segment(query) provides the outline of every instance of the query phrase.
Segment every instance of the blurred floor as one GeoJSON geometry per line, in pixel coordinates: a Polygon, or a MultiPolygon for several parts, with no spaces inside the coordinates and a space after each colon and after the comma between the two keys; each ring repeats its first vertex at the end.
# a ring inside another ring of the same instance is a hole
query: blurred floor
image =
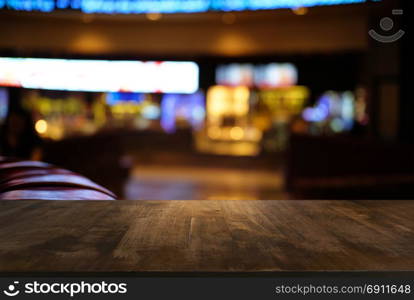
{"type": "Polygon", "coordinates": [[[283,180],[281,172],[277,171],[231,168],[179,166],[143,165],[139,165],[134,167],[132,174],[125,187],[125,199],[132,200],[254,200],[287,199],[287,195],[283,190],[283,180]]]}

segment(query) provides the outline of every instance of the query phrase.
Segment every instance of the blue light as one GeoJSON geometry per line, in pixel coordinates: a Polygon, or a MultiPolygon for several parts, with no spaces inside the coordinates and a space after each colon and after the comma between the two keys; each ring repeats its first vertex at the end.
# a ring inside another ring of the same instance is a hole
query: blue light
{"type": "Polygon", "coordinates": [[[129,101],[133,102],[138,103],[144,100],[144,95],[140,93],[126,92],[110,92],[106,94],[106,103],[111,106],[118,104],[120,102],[124,102],[129,101]]]}
{"type": "Polygon", "coordinates": [[[35,11],[50,12],[54,10],[55,8],[55,0],[3,0],[0,4],[0,8],[5,7],[13,10],[22,11],[35,11]]]}
{"type": "Polygon", "coordinates": [[[60,9],[66,9],[70,7],[70,2],[72,1],[68,0],[57,0],[56,3],[56,7],[60,9]]]}
{"type": "Polygon", "coordinates": [[[154,120],[158,119],[160,115],[160,111],[159,107],[158,107],[154,105],[147,105],[149,106],[145,106],[142,110],[142,116],[147,119],[150,120],[154,120]]]}
{"type": "Polygon", "coordinates": [[[255,10],[274,9],[331,5],[363,3],[371,0],[0,0],[0,8],[6,8],[14,10],[33,11],[42,11],[47,12],[62,9],[71,9],[80,10],[86,13],[104,13],[108,14],[115,13],[123,14],[156,12],[165,13],[190,13],[212,11],[232,11],[255,10]]]}
{"type": "Polygon", "coordinates": [[[191,125],[193,129],[199,129],[202,125],[204,121],[205,113],[205,101],[204,96],[202,92],[196,92],[198,93],[183,95],[185,94],[165,94],[162,99],[161,104],[161,125],[164,130],[169,133],[175,132],[176,128],[176,118],[178,117],[187,120],[191,125]]]}
{"type": "Polygon", "coordinates": [[[8,90],[4,88],[0,88],[0,124],[3,122],[7,115],[8,111],[9,103],[9,99],[8,90]]]}
{"type": "Polygon", "coordinates": [[[350,130],[353,128],[355,116],[355,98],[353,93],[349,91],[341,93],[330,91],[328,91],[321,96],[314,107],[309,107],[304,110],[302,114],[303,119],[309,122],[313,122],[317,123],[324,122],[329,122],[329,126],[332,131],[337,133],[350,130]]]}
{"type": "Polygon", "coordinates": [[[70,6],[71,6],[72,9],[80,9],[81,5],[81,2],[82,4],[83,0],[70,0],[71,2],[70,6]]]}
{"type": "Polygon", "coordinates": [[[321,122],[327,119],[329,115],[331,107],[330,106],[330,96],[328,95],[323,95],[318,101],[316,106],[307,108],[304,110],[302,115],[304,119],[305,120],[309,122],[321,122]]]}
{"type": "Polygon", "coordinates": [[[161,104],[161,125],[166,132],[171,133],[175,131],[175,107],[179,96],[174,94],[166,94],[163,98],[161,104]]]}

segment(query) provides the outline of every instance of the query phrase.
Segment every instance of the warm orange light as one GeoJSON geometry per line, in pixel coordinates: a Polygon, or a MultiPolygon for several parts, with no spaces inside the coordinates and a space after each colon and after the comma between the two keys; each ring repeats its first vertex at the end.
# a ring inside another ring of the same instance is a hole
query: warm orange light
{"type": "Polygon", "coordinates": [[[297,15],[303,15],[307,14],[308,10],[308,8],[306,7],[296,7],[298,8],[293,8],[292,11],[297,15]]]}
{"type": "Polygon", "coordinates": [[[219,127],[213,126],[209,128],[208,129],[208,136],[212,139],[219,139],[221,136],[221,129],[219,127]]]}
{"type": "Polygon", "coordinates": [[[229,107],[231,100],[231,93],[229,88],[222,86],[214,86],[209,89],[207,95],[207,111],[209,116],[213,118],[219,118],[230,110],[229,107]]]}
{"type": "Polygon", "coordinates": [[[237,127],[232,127],[230,131],[230,135],[231,139],[236,140],[240,140],[242,139],[244,135],[244,131],[243,128],[236,126],[237,127]]]}
{"type": "Polygon", "coordinates": [[[153,12],[151,13],[147,13],[146,16],[148,20],[153,21],[157,21],[161,19],[162,18],[162,14],[157,12],[153,12]]]}
{"type": "Polygon", "coordinates": [[[210,87],[207,93],[207,113],[210,124],[211,123],[219,124],[222,119],[227,116],[242,117],[246,116],[249,111],[249,102],[250,92],[248,87],[242,86],[234,87],[218,86],[210,87]]]}
{"type": "Polygon", "coordinates": [[[243,116],[247,114],[249,110],[249,98],[250,92],[248,88],[244,86],[241,86],[234,88],[233,105],[233,110],[236,115],[243,116]]]}
{"type": "Polygon", "coordinates": [[[46,133],[47,129],[48,129],[48,125],[46,121],[44,120],[38,120],[35,124],[35,130],[40,134],[42,134],[46,133]]]}

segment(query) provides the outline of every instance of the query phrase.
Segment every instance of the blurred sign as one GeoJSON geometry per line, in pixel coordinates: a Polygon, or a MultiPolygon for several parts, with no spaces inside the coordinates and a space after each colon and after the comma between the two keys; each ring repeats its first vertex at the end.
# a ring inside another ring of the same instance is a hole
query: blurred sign
{"type": "Polygon", "coordinates": [[[66,9],[77,10],[88,13],[123,13],[127,14],[134,13],[145,13],[152,12],[169,13],[188,12],[223,11],[231,11],[254,10],[289,8],[329,5],[360,3],[367,2],[371,0],[265,0],[171,0],[76,0],[0,0],[0,8],[5,8],[13,10],[36,11],[51,12],[49,11],[66,9]]]}
{"type": "Polygon", "coordinates": [[[259,91],[259,97],[262,102],[266,105],[273,115],[278,117],[280,121],[281,120],[287,120],[291,118],[291,116],[298,114],[301,112],[310,93],[309,88],[302,86],[293,86],[291,87],[279,88],[264,90],[259,91]]]}
{"type": "Polygon", "coordinates": [[[122,91],[127,92],[160,93],[193,93],[197,91],[199,78],[199,69],[197,64],[193,62],[174,62],[168,61],[160,62],[93,60],[58,59],[24,58],[0,58],[0,86],[8,86],[38,89],[81,91],[112,92],[122,91]]]}
{"type": "Polygon", "coordinates": [[[216,70],[216,82],[218,85],[231,86],[244,86],[262,88],[273,88],[291,86],[297,84],[298,74],[297,68],[293,64],[287,63],[273,63],[258,65],[232,63],[234,64],[219,65],[216,70]]]}

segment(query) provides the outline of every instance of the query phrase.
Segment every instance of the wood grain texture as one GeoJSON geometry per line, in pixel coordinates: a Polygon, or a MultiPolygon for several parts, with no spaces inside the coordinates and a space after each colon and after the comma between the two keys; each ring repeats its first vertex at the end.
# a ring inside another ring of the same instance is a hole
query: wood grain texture
{"type": "Polygon", "coordinates": [[[28,271],[119,272],[172,271],[213,271],[304,271],[327,270],[414,270],[414,201],[307,201],[55,201],[0,201],[0,272],[28,271]]]}

